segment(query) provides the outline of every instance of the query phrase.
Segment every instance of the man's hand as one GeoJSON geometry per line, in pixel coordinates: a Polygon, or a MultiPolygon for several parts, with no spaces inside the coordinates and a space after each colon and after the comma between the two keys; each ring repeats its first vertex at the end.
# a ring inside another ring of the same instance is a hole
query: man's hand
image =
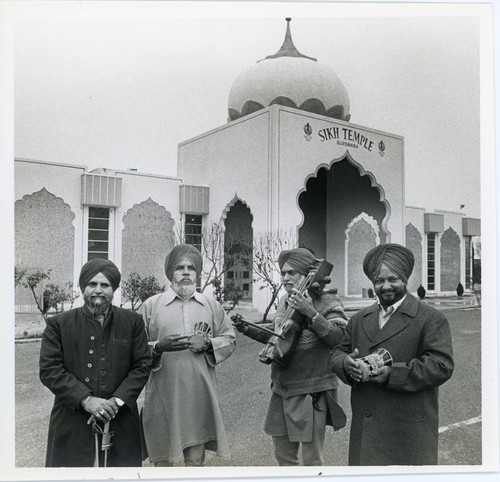
{"type": "Polygon", "coordinates": [[[358,362],[354,359],[359,357],[359,351],[356,347],[353,352],[345,357],[343,363],[344,369],[349,377],[353,379],[354,381],[359,382],[362,380],[362,371],[359,367],[358,362]]]}
{"type": "Polygon", "coordinates": [[[95,419],[102,422],[107,422],[114,418],[118,412],[120,408],[116,402],[115,396],[107,400],[99,397],[90,396],[90,397],[86,403],[81,402],[83,407],[88,413],[92,414],[88,422],[89,424],[95,419]]]}
{"type": "Polygon", "coordinates": [[[181,351],[190,348],[191,344],[188,340],[186,335],[175,334],[177,335],[168,335],[159,340],[156,344],[154,348],[155,352],[160,353],[164,352],[181,351]]]}
{"type": "Polygon", "coordinates": [[[238,332],[244,333],[247,331],[247,327],[246,323],[243,322],[242,319],[241,315],[236,314],[231,317],[231,320],[234,327],[235,327],[238,332]]]}
{"type": "Polygon", "coordinates": [[[389,366],[381,366],[378,371],[378,375],[374,376],[375,377],[370,377],[368,381],[380,385],[382,385],[386,383],[389,377],[389,375],[391,371],[391,367],[389,366]]]}
{"type": "Polygon", "coordinates": [[[292,292],[288,298],[288,304],[293,308],[311,320],[318,312],[313,305],[313,301],[307,292],[301,295],[300,291],[294,288],[292,292]]]}

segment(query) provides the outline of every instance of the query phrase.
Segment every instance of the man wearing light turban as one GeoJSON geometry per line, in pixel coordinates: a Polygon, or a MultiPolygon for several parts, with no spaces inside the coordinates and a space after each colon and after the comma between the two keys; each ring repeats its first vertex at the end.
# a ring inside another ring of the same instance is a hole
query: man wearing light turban
{"type": "Polygon", "coordinates": [[[137,467],[142,465],[140,420],[136,401],[148,378],[151,368],[151,357],[142,317],[136,313],[112,305],[113,294],[119,286],[121,275],[115,264],[108,260],[95,259],[86,263],[81,270],[79,281],[85,306],[61,313],[49,318],[43,334],[40,352],[40,378],[43,384],[55,394],[55,400],[50,418],[46,462],[46,467],[90,467],[94,466],[123,467],[137,467]],[[102,446],[102,432],[107,424],[113,434],[111,447],[105,462],[102,446]]]}
{"type": "MultiPolygon", "coordinates": [[[[271,368],[272,392],[264,425],[264,431],[273,438],[274,453],[279,465],[286,466],[299,465],[299,451],[301,451],[303,465],[323,465],[323,450],[326,425],[331,425],[336,430],[342,428],[346,421],[344,412],[337,403],[337,391],[338,379],[329,367],[329,352],[342,338],[347,320],[341,304],[336,296],[322,290],[321,285],[330,280],[324,279],[309,291],[299,289],[313,267],[319,263],[311,252],[303,247],[284,251],[279,255],[278,262],[286,295],[280,299],[272,325],[273,329],[277,331],[291,318],[286,314],[291,310],[300,314],[294,318],[299,325],[299,336],[297,345],[288,365],[282,366],[273,361],[271,368]]],[[[270,341],[270,335],[235,318],[233,321],[237,329],[249,337],[266,344],[270,341]]]]}
{"type": "Polygon", "coordinates": [[[229,458],[228,443],[216,394],[215,366],[228,358],[235,348],[235,335],[231,322],[220,304],[212,298],[196,292],[196,283],[202,271],[202,257],[199,251],[191,245],[184,244],[174,247],[165,259],[165,273],[171,284],[166,292],[154,296],[145,301],[140,310],[143,315],[150,344],[153,348],[153,369],[145,390],[143,421],[145,444],[150,462],[156,466],[170,466],[182,459],[186,466],[200,466],[204,464],[206,450],[215,451],[222,458],[229,458]]]}
{"type": "Polygon", "coordinates": [[[452,344],[449,324],[443,313],[417,299],[407,291],[407,284],[414,265],[414,254],[407,248],[397,244],[382,244],[372,249],[366,255],[363,264],[364,273],[372,281],[377,298],[377,302],[355,314],[349,322],[344,337],[331,353],[331,366],[340,379],[352,387],[351,396],[352,418],[349,448],[349,465],[437,465],[439,416],[438,405],[438,388],[452,376],[454,366],[452,344]]]}

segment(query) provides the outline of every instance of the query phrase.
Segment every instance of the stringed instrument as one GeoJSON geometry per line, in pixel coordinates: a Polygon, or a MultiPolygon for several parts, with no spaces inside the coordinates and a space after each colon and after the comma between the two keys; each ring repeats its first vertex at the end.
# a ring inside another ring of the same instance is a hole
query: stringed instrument
{"type": "MultiPolygon", "coordinates": [[[[274,327],[278,336],[271,336],[266,345],[259,353],[259,361],[266,364],[274,363],[283,368],[287,367],[295,351],[298,342],[303,330],[304,320],[304,315],[290,306],[289,305],[282,319],[280,320],[279,325],[274,327]]],[[[303,295],[307,290],[312,296],[320,296],[327,281],[325,280],[330,274],[333,268],[332,264],[325,260],[317,260],[309,267],[309,272],[297,290],[303,295]]]]}

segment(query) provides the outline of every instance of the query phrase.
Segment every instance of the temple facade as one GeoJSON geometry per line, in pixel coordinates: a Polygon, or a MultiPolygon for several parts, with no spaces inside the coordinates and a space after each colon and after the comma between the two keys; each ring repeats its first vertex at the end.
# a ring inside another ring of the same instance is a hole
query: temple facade
{"type": "MultiPolygon", "coordinates": [[[[371,284],[362,272],[362,261],[365,253],[377,244],[391,242],[404,244],[415,253],[416,265],[408,287],[414,293],[421,284],[428,293],[445,294],[454,292],[460,282],[466,290],[471,288],[474,263],[474,243],[480,235],[480,219],[466,217],[461,212],[429,211],[405,205],[405,154],[403,137],[351,122],[349,95],[339,78],[330,68],[303,54],[293,44],[288,18],[285,39],[277,53],[255,63],[236,78],[228,96],[228,123],[178,144],[178,177],[154,175],[133,171],[89,170],[84,166],[20,159],[15,160],[15,231],[16,267],[28,269],[51,269],[51,283],[76,282],[81,264],[94,257],[105,257],[115,262],[125,277],[134,271],[144,276],[153,275],[162,283],[167,282],[162,268],[165,256],[176,242],[188,242],[202,248],[204,231],[215,223],[222,228],[226,247],[240,246],[247,262],[236,263],[224,276],[224,283],[233,283],[244,291],[246,301],[261,310],[268,306],[269,294],[256,279],[250,266],[263,241],[284,247],[302,246],[309,249],[319,258],[327,258],[334,266],[331,285],[343,296],[365,296],[371,284]]],[[[15,295],[23,300],[20,288],[15,295]]]]}

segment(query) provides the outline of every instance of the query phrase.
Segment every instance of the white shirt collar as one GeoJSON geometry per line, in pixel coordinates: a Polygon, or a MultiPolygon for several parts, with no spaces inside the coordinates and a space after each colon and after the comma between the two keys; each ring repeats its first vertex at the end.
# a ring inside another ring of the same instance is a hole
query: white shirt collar
{"type": "MultiPolygon", "coordinates": [[[[181,301],[189,301],[187,300],[182,300],[172,288],[171,285],[165,293],[164,292],[165,298],[165,304],[167,305],[169,304],[176,299],[178,299],[181,301]]],[[[204,305],[206,304],[204,297],[199,292],[195,291],[189,300],[193,298],[198,302],[204,305]]]]}
{"type": "MultiPolygon", "coordinates": [[[[389,307],[388,308],[388,309],[392,307],[391,314],[393,314],[401,305],[404,301],[407,295],[406,293],[401,299],[389,307]]],[[[381,305],[380,300],[377,296],[379,312],[381,310],[383,314],[387,314],[387,310],[381,305]]]]}

